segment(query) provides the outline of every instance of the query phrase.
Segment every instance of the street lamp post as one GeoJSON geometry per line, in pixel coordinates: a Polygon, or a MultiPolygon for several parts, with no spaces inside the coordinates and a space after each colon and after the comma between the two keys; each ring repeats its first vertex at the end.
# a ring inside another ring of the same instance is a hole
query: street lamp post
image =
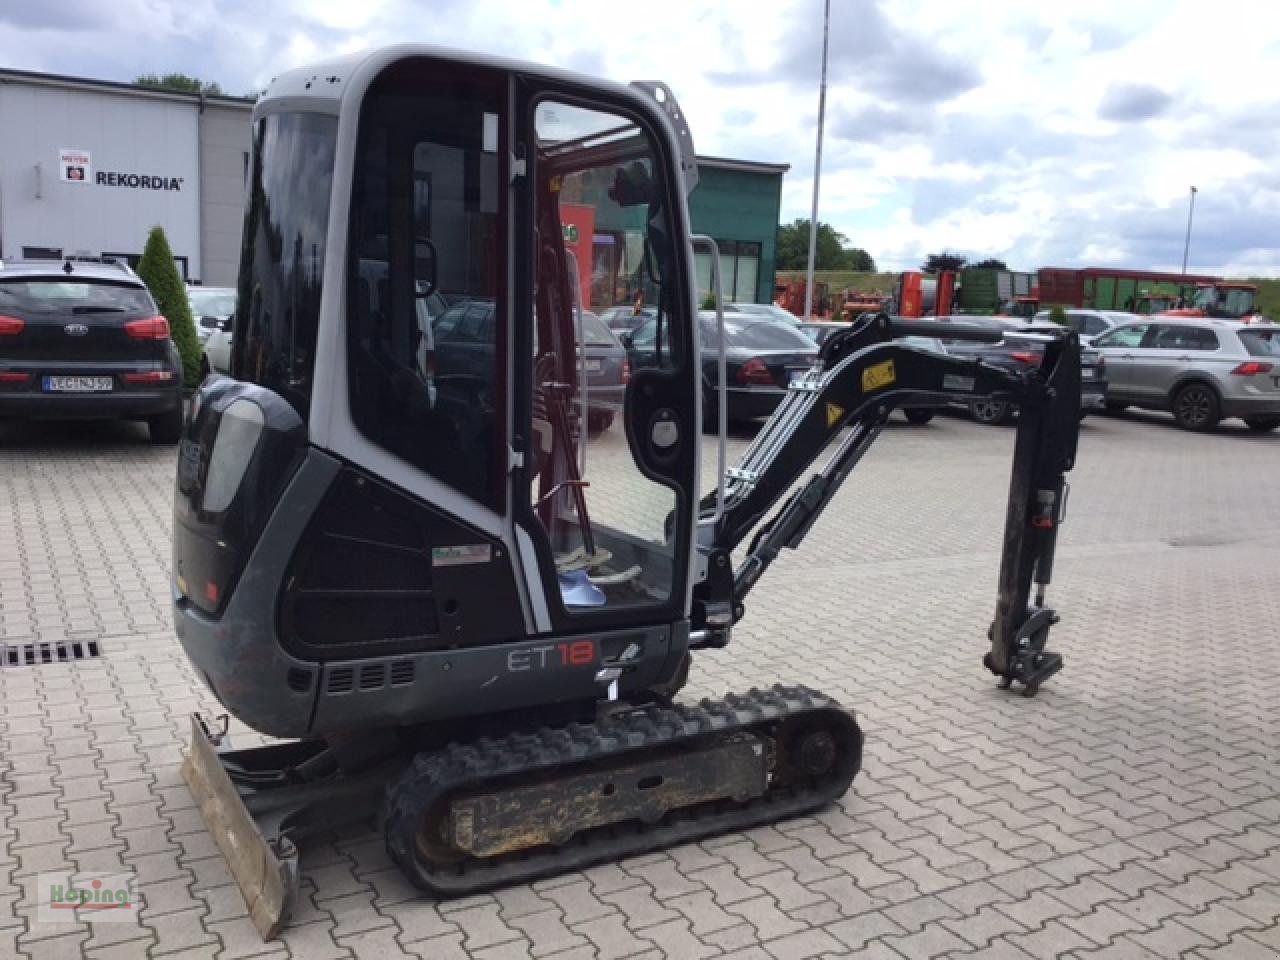
{"type": "Polygon", "coordinates": [[[827,68],[830,10],[830,0],[825,0],[824,11],[823,47],[817,136],[812,204],[803,320],[808,321],[811,316],[813,297],[818,218],[819,189],[827,80],[827,68]]]}
{"type": "Polygon", "coordinates": [[[1193,215],[1194,213],[1194,202],[1196,193],[1198,192],[1196,186],[1190,186],[1189,210],[1186,236],[1184,246],[1184,255],[1182,267],[1182,274],[1186,276],[1193,215]]]}

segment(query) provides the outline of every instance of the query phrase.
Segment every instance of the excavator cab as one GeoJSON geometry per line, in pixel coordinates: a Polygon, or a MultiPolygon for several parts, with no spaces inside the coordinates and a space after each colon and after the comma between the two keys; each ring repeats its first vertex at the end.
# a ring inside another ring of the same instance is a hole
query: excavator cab
{"type": "Polygon", "coordinates": [[[667,91],[584,84],[561,77],[401,49],[278,78],[255,111],[253,156],[232,379],[214,379],[197,395],[179,483],[175,565],[179,635],[221,702],[250,725],[282,736],[480,713],[547,701],[595,701],[614,684],[594,678],[602,663],[628,652],[621,690],[663,682],[680,664],[678,633],[689,603],[691,540],[698,479],[700,385],[685,195],[692,175],[680,152],[682,117],[667,91]],[[583,313],[642,298],[658,312],[654,364],[631,373],[615,430],[589,437],[595,359],[584,341],[583,313]],[[586,227],[585,255],[575,258],[561,228],[570,214],[586,227]],[[430,295],[449,305],[434,317],[421,306],[430,295]],[[535,638],[550,634],[565,645],[549,654],[535,638]]]}
{"type": "MultiPolygon", "coordinates": [[[[795,549],[896,406],[985,395],[1021,405],[999,589],[986,666],[1031,694],[1063,664],[1044,644],[1057,615],[1043,603],[1076,444],[1080,346],[1070,331],[1054,332],[1039,370],[1017,373],[901,343],[938,325],[864,315],[824,343],[820,365],[794,381],[736,469],[725,467],[724,398],[715,470],[702,472],[701,397],[726,389],[724,341],[699,344],[692,246],[712,242],[691,236],[686,198],[698,176],[692,140],[672,93],[660,84],[616,86],[536,66],[404,45],[282,74],[256,104],[231,375],[209,377],[193,397],[180,445],[174,503],[173,600],[176,632],[192,664],[227,713],[280,743],[235,750],[222,724],[195,717],[184,774],[265,938],[287,923],[298,888],[298,846],[308,835],[358,818],[376,820],[391,858],[416,885],[439,896],[462,895],[811,811],[846,792],[861,764],[862,735],[850,711],[812,689],[779,686],[692,705],[675,702],[696,650],[727,645],[748,593],[782,549],[795,549]],[[588,311],[641,303],[654,313],[651,361],[614,385],[587,334],[588,311]],[[602,403],[617,417],[614,429],[588,429],[602,403]],[[829,462],[803,486],[803,472],[834,443],[829,462]]],[[[993,340],[989,331],[947,323],[942,336],[993,340]]]]}

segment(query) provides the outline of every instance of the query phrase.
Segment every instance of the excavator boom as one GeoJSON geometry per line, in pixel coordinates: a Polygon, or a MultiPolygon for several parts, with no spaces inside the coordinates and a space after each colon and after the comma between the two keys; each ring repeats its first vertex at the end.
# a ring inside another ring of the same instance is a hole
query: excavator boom
{"type": "Polygon", "coordinates": [[[883,315],[864,319],[824,342],[820,366],[792,385],[785,400],[726,478],[723,493],[703,498],[702,510],[708,532],[701,544],[710,574],[695,591],[695,630],[701,628],[701,645],[725,646],[731,625],[744,615],[743,600],[783,548],[795,549],[881,430],[891,410],[932,401],[983,397],[1012,403],[1020,408],[1003,544],[999,594],[986,664],[1006,685],[1019,680],[1030,695],[1061,666],[1061,657],[1043,650],[1054,613],[1043,606],[1065,499],[1065,473],[1073,467],[1078,434],[1081,353],[1075,333],[1064,330],[1048,343],[1040,369],[1018,373],[975,360],[957,358],[899,342],[897,336],[939,335],[954,340],[998,341],[999,331],[919,320],[895,321],[883,315]],[[821,470],[793,493],[788,493],[834,440],[838,447],[821,470]],[[755,530],[743,561],[729,575],[731,554],[755,530]],[[767,521],[764,517],[780,503],[784,504],[767,521]]]}

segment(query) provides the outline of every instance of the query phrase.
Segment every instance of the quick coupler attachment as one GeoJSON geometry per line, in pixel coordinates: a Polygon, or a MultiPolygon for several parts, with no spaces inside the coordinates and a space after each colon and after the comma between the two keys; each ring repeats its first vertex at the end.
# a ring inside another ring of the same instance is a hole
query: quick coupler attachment
{"type": "Polygon", "coordinates": [[[1006,670],[999,670],[991,653],[984,655],[984,666],[1000,678],[1000,689],[1008,689],[1016,682],[1022,684],[1022,696],[1034,697],[1043,682],[1061,670],[1064,664],[1063,657],[1059,654],[1045,649],[1050,629],[1060,619],[1052,609],[1044,607],[1030,607],[1026,619],[1015,635],[1013,647],[1006,670]]]}

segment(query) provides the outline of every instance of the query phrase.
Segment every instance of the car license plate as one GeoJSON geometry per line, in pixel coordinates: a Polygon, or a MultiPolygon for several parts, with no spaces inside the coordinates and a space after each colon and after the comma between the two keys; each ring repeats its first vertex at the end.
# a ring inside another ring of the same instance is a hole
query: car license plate
{"type": "Polygon", "coordinates": [[[809,370],[808,368],[789,369],[789,383],[794,384],[800,381],[808,374],[809,370]]]}
{"type": "Polygon", "coordinates": [[[1081,372],[1082,379],[1093,379],[1095,376],[1094,368],[1090,367],[1082,367],[1081,372]]]}
{"type": "Polygon", "coordinates": [[[43,380],[43,389],[47,392],[107,392],[113,390],[113,378],[109,376],[45,376],[43,380]]]}
{"type": "Polygon", "coordinates": [[[587,358],[583,362],[583,367],[586,372],[597,373],[602,371],[602,363],[601,359],[587,358]]]}

